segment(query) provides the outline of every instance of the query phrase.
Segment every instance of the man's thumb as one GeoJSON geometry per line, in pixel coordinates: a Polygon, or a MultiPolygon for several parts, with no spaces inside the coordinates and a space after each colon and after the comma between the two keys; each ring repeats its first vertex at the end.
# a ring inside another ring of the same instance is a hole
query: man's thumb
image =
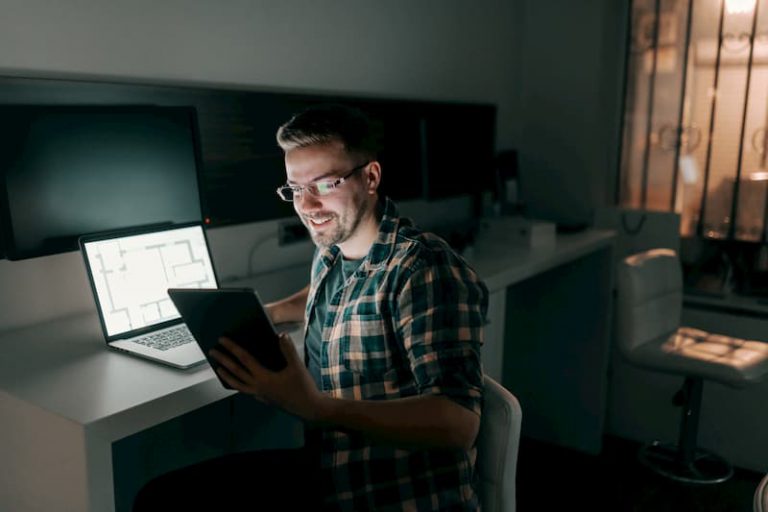
{"type": "Polygon", "coordinates": [[[291,338],[288,333],[281,333],[279,336],[279,343],[281,352],[285,358],[287,362],[291,362],[298,359],[298,354],[291,338]]]}

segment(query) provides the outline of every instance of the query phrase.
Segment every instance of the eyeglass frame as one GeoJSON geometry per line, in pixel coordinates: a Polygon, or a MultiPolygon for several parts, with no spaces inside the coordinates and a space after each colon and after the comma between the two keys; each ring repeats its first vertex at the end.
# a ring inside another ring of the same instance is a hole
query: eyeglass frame
{"type": "Polygon", "coordinates": [[[333,181],[329,181],[312,183],[303,186],[286,184],[281,186],[276,189],[276,192],[280,199],[286,202],[293,202],[297,195],[300,196],[306,191],[315,197],[324,197],[331,194],[340,186],[344,183],[354,174],[372,163],[372,159],[365,163],[357,166],[352,169],[343,176],[333,181]],[[312,192],[312,189],[318,190],[316,186],[320,183],[326,185],[330,190],[324,194],[317,192],[312,192]],[[285,199],[280,190],[284,190],[289,189],[293,191],[293,199],[285,199]]]}

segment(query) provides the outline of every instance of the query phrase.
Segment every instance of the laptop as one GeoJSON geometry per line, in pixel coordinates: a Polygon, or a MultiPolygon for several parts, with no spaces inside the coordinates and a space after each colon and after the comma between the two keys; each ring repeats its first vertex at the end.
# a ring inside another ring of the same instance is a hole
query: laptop
{"type": "Polygon", "coordinates": [[[218,288],[209,248],[202,224],[197,222],[185,224],[162,224],[83,236],[79,240],[102,329],[109,348],[178,368],[185,369],[204,363],[206,359],[167,293],[168,288],[218,288]]]}

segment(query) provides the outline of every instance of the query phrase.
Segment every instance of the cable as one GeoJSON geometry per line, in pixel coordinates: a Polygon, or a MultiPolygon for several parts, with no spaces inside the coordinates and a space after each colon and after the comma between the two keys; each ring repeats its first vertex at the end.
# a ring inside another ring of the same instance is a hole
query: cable
{"type": "Polygon", "coordinates": [[[639,234],[642,229],[647,216],[645,213],[641,214],[640,220],[635,228],[631,228],[628,224],[628,216],[625,211],[621,216],[621,221],[624,232],[630,235],[635,235],[639,234]]]}

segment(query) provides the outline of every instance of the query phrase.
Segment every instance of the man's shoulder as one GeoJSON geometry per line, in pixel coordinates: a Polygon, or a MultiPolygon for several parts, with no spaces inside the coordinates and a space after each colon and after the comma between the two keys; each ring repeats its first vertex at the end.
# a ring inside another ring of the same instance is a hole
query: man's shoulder
{"type": "Polygon", "coordinates": [[[466,263],[444,239],[435,234],[421,229],[407,219],[403,219],[398,227],[394,243],[395,245],[389,267],[398,266],[415,270],[423,266],[457,265],[466,266],[466,263]]]}
{"type": "Polygon", "coordinates": [[[379,261],[389,260],[391,266],[393,260],[396,265],[404,258],[411,258],[428,257],[441,254],[450,254],[454,252],[447,242],[438,236],[422,229],[409,217],[400,215],[394,202],[387,198],[383,199],[383,216],[380,226],[380,233],[378,242],[379,250],[379,261]]]}

